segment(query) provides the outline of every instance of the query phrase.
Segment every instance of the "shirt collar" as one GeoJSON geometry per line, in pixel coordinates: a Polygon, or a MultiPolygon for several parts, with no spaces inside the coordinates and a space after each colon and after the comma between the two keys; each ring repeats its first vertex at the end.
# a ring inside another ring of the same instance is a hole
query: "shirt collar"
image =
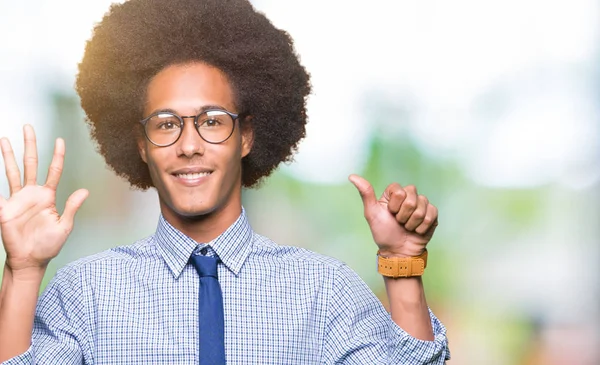
{"type": "MultiPolygon", "coordinates": [[[[226,267],[237,276],[251,250],[253,231],[247,218],[244,208],[242,206],[242,212],[236,221],[224,232],[212,241],[207,243],[215,252],[226,267]]],[[[167,222],[161,213],[157,228],[154,236],[158,251],[165,261],[175,278],[178,278],[181,273],[188,262],[190,257],[194,251],[200,244],[184,234],[167,222]]]]}

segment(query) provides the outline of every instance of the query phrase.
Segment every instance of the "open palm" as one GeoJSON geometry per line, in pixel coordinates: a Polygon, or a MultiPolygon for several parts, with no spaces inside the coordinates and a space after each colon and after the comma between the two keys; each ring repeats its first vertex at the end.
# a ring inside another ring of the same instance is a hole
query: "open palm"
{"type": "Polygon", "coordinates": [[[35,134],[32,126],[26,125],[24,129],[25,148],[24,157],[24,172],[23,185],[21,181],[21,175],[11,146],[8,140],[4,138],[0,140],[0,144],[10,190],[10,196],[8,200],[0,195],[0,228],[2,241],[7,255],[6,263],[13,271],[23,269],[45,267],[50,260],[58,255],[73,227],[74,215],[88,195],[88,191],[84,189],[77,190],[68,199],[62,216],[56,211],[56,189],[60,179],[64,163],[65,146],[63,139],[57,139],[52,160],[48,172],[46,183],[42,185],[37,185],[37,173],[38,161],[35,134]]]}

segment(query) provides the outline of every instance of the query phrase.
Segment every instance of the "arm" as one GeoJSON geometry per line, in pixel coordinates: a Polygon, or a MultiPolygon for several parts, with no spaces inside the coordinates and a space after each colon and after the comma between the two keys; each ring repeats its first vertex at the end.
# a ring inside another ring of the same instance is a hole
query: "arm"
{"type": "MultiPolygon", "coordinates": [[[[81,271],[72,266],[67,266],[57,272],[56,276],[52,279],[38,300],[34,315],[26,318],[17,317],[18,310],[13,311],[12,317],[7,319],[6,324],[19,331],[24,332],[18,337],[17,332],[11,333],[11,338],[7,337],[9,343],[7,349],[13,351],[9,360],[1,365],[55,364],[83,364],[93,363],[93,351],[90,345],[91,332],[87,306],[82,292],[84,284],[81,271]],[[32,326],[29,331],[22,328],[29,320],[32,326]],[[21,350],[9,348],[13,345],[21,346],[21,350]]],[[[3,333],[8,333],[9,328],[3,333]]]]}
{"type": "Polygon", "coordinates": [[[33,270],[14,274],[7,264],[5,265],[2,281],[0,304],[0,362],[24,353],[30,347],[33,328],[34,318],[38,294],[45,269],[33,270]]]}
{"type": "Polygon", "coordinates": [[[435,338],[431,341],[426,341],[415,338],[405,331],[394,322],[379,300],[355,272],[345,265],[340,265],[332,281],[332,290],[328,306],[326,329],[323,354],[323,363],[334,364],[413,365],[442,365],[449,356],[448,345],[445,328],[430,311],[427,315],[428,327],[433,327],[435,338]]]}
{"type": "Polygon", "coordinates": [[[392,278],[384,277],[385,285],[389,301],[392,320],[405,331],[415,338],[430,341],[435,340],[428,307],[425,296],[423,284],[421,277],[401,278],[396,279],[392,278]]]}
{"type": "MultiPolygon", "coordinates": [[[[438,210],[422,195],[418,195],[415,186],[403,187],[396,183],[388,185],[380,199],[376,198],[373,188],[368,181],[356,175],[351,175],[350,180],[357,188],[364,203],[364,214],[381,255],[389,258],[419,256],[425,251],[426,246],[431,239],[438,223],[438,210]]],[[[433,341],[436,335],[426,300],[421,277],[396,278],[384,277],[385,285],[389,301],[392,320],[402,329],[416,339],[428,341],[433,341]]]]}
{"type": "Polygon", "coordinates": [[[4,138],[0,139],[0,144],[10,190],[10,199],[0,196],[0,228],[2,241],[6,254],[6,260],[0,293],[0,362],[25,352],[31,345],[37,299],[42,279],[49,261],[57,255],[64,244],[73,227],[74,215],[88,195],[86,190],[78,190],[68,198],[62,216],[56,212],[56,189],[62,172],[65,148],[62,139],[57,140],[46,182],[43,186],[37,185],[37,149],[35,135],[32,126],[26,125],[24,129],[25,150],[23,163],[24,167],[23,184],[21,180],[21,175],[11,146],[8,140],[4,138]]]}

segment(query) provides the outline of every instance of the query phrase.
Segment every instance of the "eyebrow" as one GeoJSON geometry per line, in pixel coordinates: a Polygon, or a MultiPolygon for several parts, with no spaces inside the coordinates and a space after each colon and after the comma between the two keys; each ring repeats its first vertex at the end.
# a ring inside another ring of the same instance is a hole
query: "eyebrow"
{"type": "MultiPolygon", "coordinates": [[[[205,105],[201,107],[196,109],[195,110],[196,115],[204,112],[211,109],[217,109],[228,110],[224,107],[219,105],[205,105]]],[[[158,109],[153,111],[148,115],[150,115],[163,112],[166,112],[175,114],[180,115],[176,110],[169,108],[161,108],[163,109],[158,109]]]]}

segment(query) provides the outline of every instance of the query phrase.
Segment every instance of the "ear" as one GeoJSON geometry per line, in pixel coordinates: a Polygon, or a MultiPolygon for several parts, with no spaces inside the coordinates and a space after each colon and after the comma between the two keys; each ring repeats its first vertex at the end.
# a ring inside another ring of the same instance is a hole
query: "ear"
{"type": "Polygon", "coordinates": [[[145,140],[141,138],[137,138],[137,141],[138,151],[142,160],[147,164],[146,146],[146,142],[145,140]]]}
{"type": "Polygon", "coordinates": [[[252,116],[248,116],[244,118],[242,123],[240,123],[241,129],[242,146],[241,155],[242,158],[246,157],[250,152],[252,148],[254,140],[254,134],[251,122],[252,120],[252,116]]]}

